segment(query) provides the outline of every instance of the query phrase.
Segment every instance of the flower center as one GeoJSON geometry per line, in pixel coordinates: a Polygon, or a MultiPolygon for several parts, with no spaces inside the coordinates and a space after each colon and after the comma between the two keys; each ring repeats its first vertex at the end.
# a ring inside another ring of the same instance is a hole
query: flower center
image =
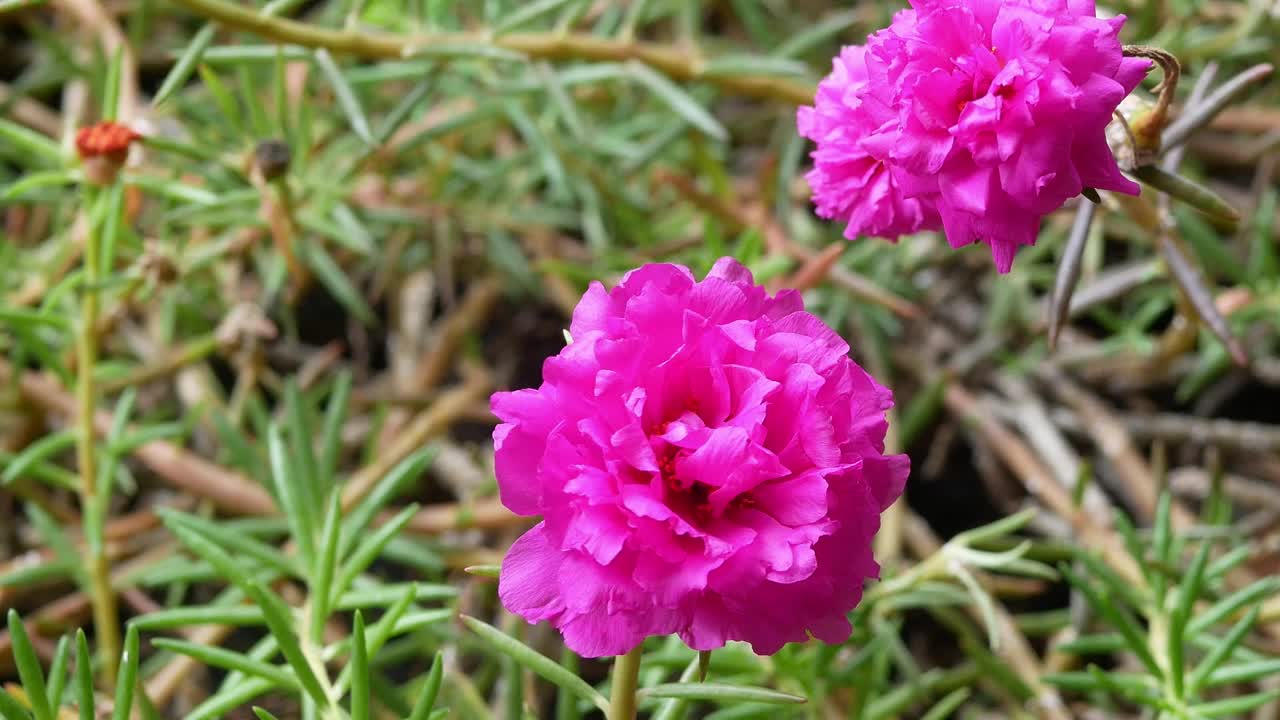
{"type": "MultiPolygon", "coordinates": [[[[710,502],[709,496],[716,488],[710,484],[677,476],[676,464],[683,457],[688,454],[687,450],[668,447],[668,452],[660,454],[657,465],[664,490],[664,500],[668,506],[696,525],[703,525],[719,515],[710,502]]],[[[756,507],[756,501],[750,492],[743,492],[730,501],[729,507],[740,509],[750,509],[756,507]]]]}

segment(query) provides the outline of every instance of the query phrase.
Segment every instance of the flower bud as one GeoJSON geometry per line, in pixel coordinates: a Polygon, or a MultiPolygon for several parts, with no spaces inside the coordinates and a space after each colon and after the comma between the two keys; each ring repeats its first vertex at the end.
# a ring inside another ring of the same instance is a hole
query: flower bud
{"type": "Polygon", "coordinates": [[[107,185],[113,183],[128,157],[128,153],[132,143],[143,136],[126,126],[112,121],[103,121],[91,126],[81,128],[77,133],[75,141],[77,152],[82,162],[87,180],[95,185],[107,185]]]}
{"type": "Polygon", "coordinates": [[[259,142],[256,147],[254,153],[255,163],[264,180],[270,182],[284,176],[287,172],[291,162],[291,150],[287,143],[280,140],[273,139],[259,142]]]}

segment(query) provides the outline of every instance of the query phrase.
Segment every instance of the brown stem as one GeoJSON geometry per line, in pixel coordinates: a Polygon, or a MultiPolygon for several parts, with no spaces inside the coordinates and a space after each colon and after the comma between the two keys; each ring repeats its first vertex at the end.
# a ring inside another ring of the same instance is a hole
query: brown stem
{"type": "Polygon", "coordinates": [[[326,49],[336,54],[353,55],[369,59],[402,59],[431,50],[446,51],[450,47],[485,45],[498,51],[509,51],[532,59],[613,62],[639,61],[678,81],[706,81],[735,94],[807,105],[813,101],[815,87],[809,83],[779,78],[706,73],[705,64],[683,49],[657,44],[571,33],[509,33],[495,37],[474,33],[437,33],[417,35],[402,35],[324,28],[283,18],[271,17],[224,0],[171,0],[176,4],[221,24],[249,32],[279,43],[326,49]]]}

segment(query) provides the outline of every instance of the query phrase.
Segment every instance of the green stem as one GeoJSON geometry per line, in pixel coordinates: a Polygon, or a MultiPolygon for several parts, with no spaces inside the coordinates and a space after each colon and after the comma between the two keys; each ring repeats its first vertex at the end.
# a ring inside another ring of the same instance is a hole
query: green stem
{"type": "Polygon", "coordinates": [[[1146,165],[1135,168],[1132,172],[1133,176],[1143,183],[1172,197],[1194,208],[1216,222],[1227,226],[1228,232],[1235,232],[1241,220],[1239,211],[1214,191],[1181,175],[1171,173],[1156,165],[1146,165]]]}
{"type": "Polygon", "coordinates": [[[643,646],[639,645],[625,655],[616,657],[614,665],[608,716],[608,720],[635,720],[637,711],[636,694],[643,646]]]}
{"type": "Polygon", "coordinates": [[[226,26],[250,32],[279,43],[326,49],[333,53],[353,55],[368,59],[402,59],[421,53],[447,54],[451,46],[462,53],[478,45],[519,54],[531,59],[554,60],[590,60],[600,62],[640,61],[678,81],[705,81],[737,94],[798,104],[813,103],[815,86],[808,82],[754,75],[737,75],[705,72],[707,63],[677,47],[583,34],[565,33],[507,33],[495,37],[482,33],[447,32],[413,35],[403,35],[323,28],[290,19],[275,17],[223,0],[171,0],[174,4],[226,26]]]}
{"type": "Polygon", "coordinates": [[[163,355],[150,364],[139,367],[125,376],[100,382],[99,389],[106,394],[132,387],[137,387],[172,374],[186,367],[202,361],[217,352],[219,345],[216,334],[210,333],[193,340],[163,355]]]}
{"type": "Polygon", "coordinates": [[[95,440],[96,389],[94,379],[98,351],[96,331],[99,313],[98,285],[100,278],[100,235],[104,222],[98,206],[105,203],[108,212],[113,209],[107,192],[90,194],[91,218],[83,252],[83,276],[84,289],[77,345],[77,456],[81,479],[81,509],[88,553],[87,559],[90,595],[97,643],[103,665],[105,686],[114,687],[120,651],[120,638],[116,597],[110,581],[110,567],[102,537],[102,520],[108,498],[99,497],[95,440]]]}

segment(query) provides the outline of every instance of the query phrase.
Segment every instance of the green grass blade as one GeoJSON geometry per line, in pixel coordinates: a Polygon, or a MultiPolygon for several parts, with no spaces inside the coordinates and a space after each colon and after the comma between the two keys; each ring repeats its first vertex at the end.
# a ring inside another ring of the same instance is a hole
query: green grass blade
{"type": "Polygon", "coordinates": [[[1140,673],[1111,671],[1106,674],[1104,679],[1100,678],[1097,673],[1090,671],[1067,671],[1069,672],[1049,673],[1041,677],[1044,682],[1066,690],[1077,692],[1095,692],[1123,688],[1130,692],[1146,692],[1151,690],[1152,682],[1148,676],[1140,673]]]}
{"type": "Polygon", "coordinates": [[[635,80],[648,89],[678,115],[710,137],[719,141],[727,141],[729,136],[727,131],[701,104],[673,82],[644,64],[633,62],[628,65],[629,73],[635,80]]]}
{"type": "Polygon", "coordinates": [[[166,523],[178,538],[190,549],[213,566],[222,576],[238,585],[263,613],[265,622],[302,686],[318,703],[327,704],[327,696],[314,671],[303,652],[294,628],[296,624],[288,607],[279,596],[265,588],[262,584],[248,576],[224,550],[189,527],[173,522],[166,516],[166,523]]]}
{"type": "MultiPolygon", "coordinates": [[[[368,634],[367,646],[370,657],[377,654],[396,633],[399,624],[416,599],[416,585],[410,583],[407,589],[402,593],[400,597],[383,615],[368,634]]],[[[350,664],[343,669],[334,687],[339,694],[344,693],[350,685],[352,677],[350,664]]]]}
{"type": "Polygon", "coordinates": [[[207,665],[231,671],[236,671],[271,682],[274,687],[297,691],[300,686],[295,676],[286,669],[276,665],[254,659],[244,654],[217,647],[201,645],[183,640],[168,638],[156,638],[151,642],[155,647],[191,657],[207,665]]]}
{"type": "Polygon", "coordinates": [[[555,685],[562,687],[587,700],[603,710],[607,710],[608,702],[601,694],[579,677],[571,673],[551,659],[495,628],[475,618],[464,615],[460,619],[472,632],[494,651],[512,659],[555,685]]]}
{"type": "Polygon", "coordinates": [[[185,184],[173,182],[170,178],[144,173],[126,173],[123,177],[124,182],[131,185],[136,185],[150,195],[171,200],[178,205],[188,205],[213,206],[219,204],[219,196],[205,189],[185,184]]]}
{"type": "Polygon", "coordinates": [[[69,169],[58,169],[42,171],[28,171],[23,176],[0,189],[0,204],[21,199],[28,194],[49,188],[59,188],[79,181],[80,177],[78,171],[69,169]]]}
{"type": "Polygon", "coordinates": [[[704,66],[703,75],[707,77],[728,76],[805,77],[810,74],[809,66],[804,62],[777,56],[765,56],[739,53],[720,56],[710,61],[704,66]]]}
{"type": "Polygon", "coordinates": [[[204,52],[214,37],[217,29],[216,25],[212,23],[207,23],[196,34],[184,50],[163,81],[152,101],[153,105],[159,106],[186,83],[195,70],[204,52]]]}
{"type": "Polygon", "coordinates": [[[107,67],[107,71],[102,99],[102,108],[101,112],[103,120],[112,121],[117,119],[119,111],[119,101],[123,70],[124,47],[119,47],[116,51],[107,67]]]}
{"type": "Polygon", "coordinates": [[[494,25],[491,32],[495,36],[517,29],[559,9],[571,0],[535,0],[527,2],[513,11],[509,12],[494,25]]]}
{"type": "Polygon", "coordinates": [[[1211,562],[1204,572],[1205,582],[1211,582],[1225,575],[1248,560],[1253,550],[1247,545],[1243,545],[1230,550],[1211,562]]]}
{"type": "Polygon", "coordinates": [[[1268,659],[1243,662],[1218,669],[1208,676],[1201,686],[1205,688],[1253,682],[1280,673],[1280,659],[1268,659]]]}
{"type": "Polygon", "coordinates": [[[773,55],[780,57],[798,57],[824,43],[830,42],[836,36],[861,22],[861,13],[853,9],[833,13],[806,28],[801,29],[779,44],[773,51],[773,55]]]}
{"type": "Polygon", "coordinates": [[[332,486],[337,469],[342,449],[342,440],[341,433],[348,414],[353,378],[350,372],[345,370],[337,374],[329,399],[325,414],[320,445],[319,474],[324,480],[326,486],[332,486]]]}
{"type": "Polygon", "coordinates": [[[374,141],[379,147],[385,145],[413,113],[435,86],[434,82],[427,81],[418,83],[387,114],[378,128],[378,135],[374,136],[374,141]]]}
{"type": "Polygon", "coordinates": [[[21,704],[2,688],[0,688],[0,717],[4,720],[29,720],[31,716],[24,706],[21,704]]]}
{"type": "Polygon", "coordinates": [[[444,584],[411,582],[399,584],[379,584],[350,590],[342,594],[334,606],[334,610],[350,610],[394,605],[406,591],[412,591],[414,602],[423,602],[452,599],[458,595],[458,590],[455,586],[444,584]]]}
{"type": "Polygon", "coordinates": [[[351,720],[370,720],[370,669],[363,614],[358,610],[354,613],[352,643],[351,720]]]}
{"type": "Polygon", "coordinates": [[[417,477],[433,460],[437,451],[434,447],[427,447],[411,455],[400,462],[379,481],[371,493],[351,511],[344,524],[339,556],[345,558],[349,554],[351,545],[364,534],[377,514],[396,497],[405,483],[417,477]]]}
{"type": "MultiPolygon", "coordinates": [[[[110,496],[113,479],[120,456],[133,450],[122,451],[119,445],[129,431],[128,425],[136,400],[136,390],[128,387],[121,395],[112,413],[112,421],[105,440],[109,449],[105,462],[101,463],[99,475],[99,487],[104,488],[101,494],[110,496]]],[[[107,260],[105,249],[102,267],[110,267],[112,263],[107,260]]]]}
{"type": "Polygon", "coordinates": [[[335,599],[350,587],[357,576],[376,560],[386,546],[403,528],[417,512],[417,504],[411,504],[402,510],[393,518],[364,540],[344,563],[342,570],[332,588],[333,592],[329,597],[335,599]]]}
{"type": "Polygon", "coordinates": [[[276,595],[267,590],[259,583],[254,581],[244,590],[262,609],[269,629],[277,641],[286,660],[293,669],[304,689],[315,701],[323,706],[328,704],[328,699],[315,671],[302,650],[298,637],[294,630],[294,622],[287,605],[276,595]]]}
{"type": "Polygon", "coordinates": [[[1263,598],[1280,591],[1280,577],[1267,577],[1259,580],[1225,597],[1189,621],[1186,630],[1188,636],[1195,636],[1209,629],[1233,615],[1245,606],[1258,602],[1263,598]]]}
{"type": "Polygon", "coordinates": [[[1185,629],[1201,590],[1211,548],[1211,543],[1206,541],[1201,543],[1178,589],[1177,603],[1172,612],[1169,630],[1167,651],[1169,666],[1169,672],[1175,694],[1182,696],[1185,675],[1183,652],[1186,644],[1185,629]]]}
{"type": "Polygon", "coordinates": [[[526,144],[534,151],[543,172],[551,186],[551,196],[556,197],[564,197],[568,194],[567,172],[561,160],[552,144],[518,101],[509,99],[502,103],[503,110],[526,144]]]}
{"type": "Polygon", "coordinates": [[[57,143],[41,134],[8,120],[0,118],[0,147],[6,147],[6,154],[36,166],[62,166],[64,162],[63,151],[57,143]]]}
{"type": "Polygon", "coordinates": [[[243,135],[246,131],[243,115],[237,101],[225,84],[214,70],[203,64],[199,64],[197,70],[204,86],[211,96],[222,117],[230,127],[229,129],[238,135],[243,135]]]}
{"type": "Polygon", "coordinates": [[[1124,610],[1117,605],[1113,596],[1099,592],[1087,579],[1078,576],[1065,564],[1060,568],[1064,577],[1083,594],[1093,609],[1108,620],[1112,626],[1124,636],[1128,644],[1128,648],[1135,654],[1155,677],[1163,678],[1164,672],[1155,659],[1144,635],[1133,618],[1124,610]]]}
{"type": "Polygon", "coordinates": [[[355,288],[347,274],[328,252],[317,244],[313,243],[305,246],[305,250],[302,254],[307,265],[330,293],[342,304],[345,309],[366,325],[376,325],[377,321],[372,309],[366,302],[364,294],[355,288]]]}
{"type": "Polygon", "coordinates": [[[184,720],[210,720],[223,717],[231,711],[244,705],[255,698],[270,691],[275,687],[271,682],[258,678],[251,678],[238,684],[233,688],[218,693],[206,700],[194,709],[184,720]]]}
{"type": "Polygon", "coordinates": [[[60,706],[68,675],[68,664],[70,657],[70,650],[71,644],[69,636],[64,635],[58,641],[47,678],[49,703],[51,707],[56,708],[60,706]]]}
{"type": "Polygon", "coordinates": [[[464,568],[464,572],[473,576],[494,579],[499,579],[501,572],[501,566],[494,564],[485,564],[481,565],[474,565],[464,568]]]}
{"type": "Polygon", "coordinates": [[[310,616],[310,636],[313,643],[319,644],[323,643],[324,629],[330,612],[332,600],[342,592],[336,589],[333,582],[341,531],[341,506],[340,493],[334,491],[330,496],[330,500],[321,537],[321,546],[317,565],[309,582],[311,600],[312,604],[310,616]]]}
{"type": "Polygon", "coordinates": [[[31,443],[24,449],[13,456],[0,476],[0,485],[7,485],[29,472],[32,466],[43,462],[75,445],[76,437],[74,432],[67,430],[50,433],[31,443]]]}
{"type": "Polygon", "coordinates": [[[252,558],[264,567],[285,575],[305,578],[305,574],[299,569],[294,561],[278,550],[244,533],[237,532],[219,524],[194,515],[166,509],[159,511],[166,524],[186,527],[220,546],[229,552],[233,551],[252,558]]]}
{"type": "Polygon", "coordinates": [[[416,631],[426,627],[450,621],[455,619],[455,611],[451,609],[435,609],[419,611],[407,614],[397,622],[391,633],[397,635],[416,631]]]}
{"type": "MultiPolygon", "coordinates": [[[[577,698],[563,688],[556,688],[556,720],[581,720],[582,714],[577,703],[577,698]]],[[[573,674],[579,674],[579,661],[577,661],[577,653],[566,647],[561,652],[561,667],[573,674]]],[[[653,715],[653,720],[672,720],[671,717],[663,717],[666,706],[683,702],[676,700],[666,700],[653,715]]],[[[686,677],[681,675],[681,682],[688,682],[692,679],[692,675],[686,677]]]]}
{"type": "Polygon", "coordinates": [[[1240,715],[1248,712],[1280,698],[1280,690],[1271,690],[1231,698],[1194,705],[1188,708],[1192,717],[1211,718],[1240,715]]]}
{"type": "Polygon", "coordinates": [[[296,467],[295,474],[299,481],[299,495],[311,516],[317,516],[324,511],[325,487],[317,469],[318,465],[313,443],[314,439],[308,403],[302,395],[295,379],[291,378],[285,384],[285,406],[288,419],[289,448],[296,467]]]}
{"type": "Polygon", "coordinates": [[[13,569],[0,575],[0,588],[21,588],[74,577],[73,568],[68,568],[64,562],[56,561],[46,563],[38,562],[29,566],[24,567],[20,564],[13,569]]]}
{"type": "Polygon", "coordinates": [[[713,683],[666,683],[638,690],[638,696],[642,698],[672,698],[707,701],[720,703],[729,702],[750,702],[774,704],[802,704],[807,702],[806,698],[770,689],[713,683]]]}
{"type": "Polygon", "coordinates": [[[961,687],[951,692],[936,703],[922,716],[921,720],[946,720],[973,694],[969,687],[961,687]]]}
{"type": "Polygon", "coordinates": [[[256,626],[264,624],[265,620],[260,609],[251,605],[218,606],[214,605],[197,605],[160,610],[134,619],[131,624],[137,626],[140,631],[152,631],[182,629],[201,625],[256,626]]]}
{"type": "Polygon", "coordinates": [[[81,630],[77,630],[76,637],[76,678],[80,720],[95,720],[96,716],[95,706],[96,702],[94,691],[92,663],[92,658],[85,633],[81,630]]]}
{"type": "Polygon", "coordinates": [[[1194,693],[1204,686],[1215,670],[1227,660],[1244,639],[1257,621],[1260,613],[1260,607],[1255,605],[1246,616],[1236,623],[1222,640],[1214,646],[1196,668],[1189,681],[1188,692],[1194,693]]]}
{"type": "Polygon", "coordinates": [[[1059,651],[1078,655],[1101,654],[1109,654],[1122,651],[1125,647],[1127,642],[1123,636],[1117,633],[1101,633],[1092,635],[1087,635],[1062,643],[1056,647],[1059,651]]]}
{"type": "Polygon", "coordinates": [[[273,424],[267,430],[268,455],[272,478],[281,509],[289,522],[293,537],[298,546],[303,565],[307,567],[314,567],[316,555],[315,519],[305,504],[300,487],[302,479],[298,478],[293,466],[279,427],[273,424]]]}
{"type": "Polygon", "coordinates": [[[132,711],[139,665],[139,634],[136,626],[130,626],[127,631],[125,643],[120,662],[115,698],[112,714],[112,720],[128,720],[132,711]]]}
{"type": "Polygon", "coordinates": [[[441,687],[443,675],[443,654],[438,650],[435,655],[422,691],[408,720],[429,720],[441,687]]]}
{"type": "Polygon", "coordinates": [[[407,590],[402,594],[399,600],[384,613],[372,630],[369,636],[368,646],[371,655],[377,652],[390,641],[400,620],[404,617],[416,599],[416,585],[411,583],[407,590]]]}
{"type": "Polygon", "coordinates": [[[35,720],[55,720],[55,715],[49,701],[47,688],[41,664],[20,617],[16,610],[10,609],[7,616],[12,646],[12,653],[22,687],[27,694],[35,720]]]}
{"type": "Polygon", "coordinates": [[[374,138],[365,113],[351,86],[328,51],[322,48],[315,52],[315,61],[333,89],[336,100],[347,118],[352,130],[367,145],[374,145],[374,138]]]}

